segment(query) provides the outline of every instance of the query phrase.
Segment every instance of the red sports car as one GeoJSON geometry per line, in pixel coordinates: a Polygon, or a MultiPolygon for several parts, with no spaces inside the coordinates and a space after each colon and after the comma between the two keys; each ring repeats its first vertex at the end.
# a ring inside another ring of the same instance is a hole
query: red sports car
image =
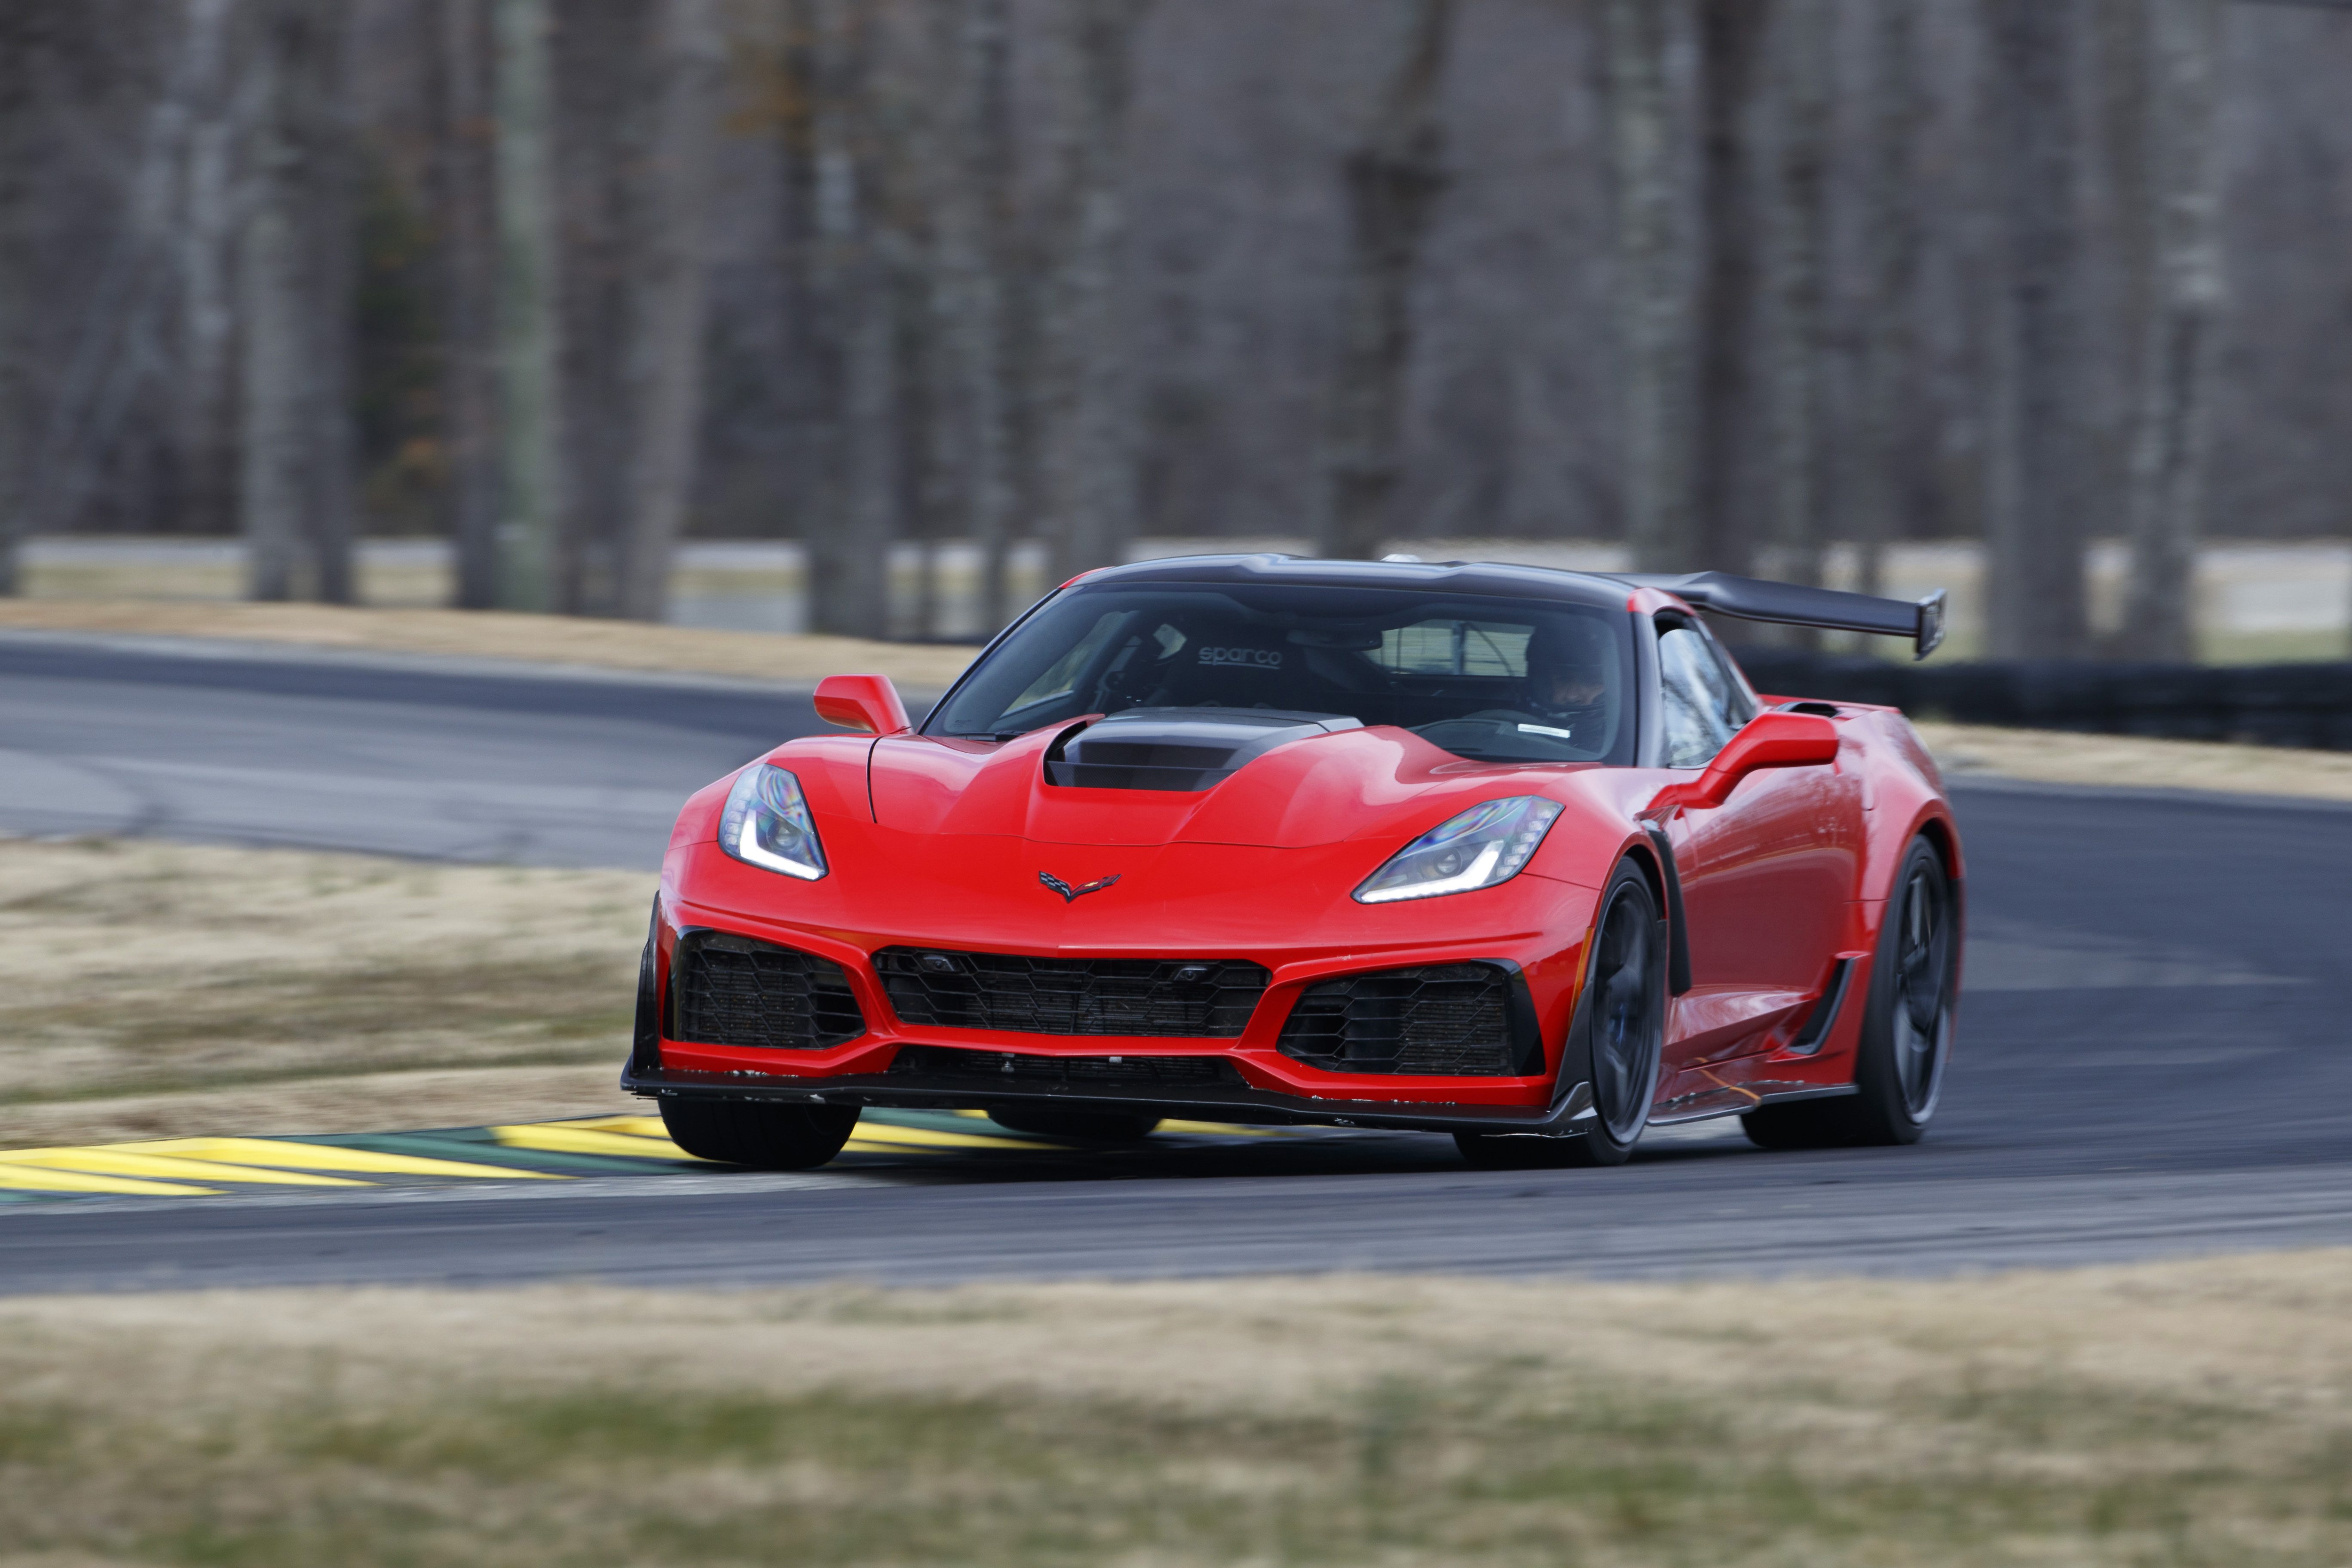
{"type": "Polygon", "coordinates": [[[1619,1164],[1650,1125],[1737,1114],[1764,1146],[1913,1142],[1933,1113],[1951,1043],[1961,946],[1961,847],[1934,762],[1896,710],[1755,694],[1697,613],[1910,637],[1922,655],[1941,637],[1941,595],[1917,605],[1725,576],[1613,577],[1482,563],[1342,563],[1255,555],[1161,561],[1087,574],[1045,598],[994,640],[918,728],[884,677],[836,676],[817,689],[820,715],[858,733],[794,739],[688,801],[671,837],[644,963],[626,1089],[654,1098],[679,1146],[742,1166],[804,1169],[833,1158],[866,1106],[979,1110],[1013,1130],[1081,1139],[1133,1140],[1168,1117],[1447,1131],[1475,1164],[1619,1164]]]}

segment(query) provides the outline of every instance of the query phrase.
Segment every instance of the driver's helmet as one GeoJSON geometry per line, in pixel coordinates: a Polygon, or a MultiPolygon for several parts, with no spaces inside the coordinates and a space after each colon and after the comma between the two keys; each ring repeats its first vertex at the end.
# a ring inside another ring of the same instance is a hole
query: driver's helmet
{"type": "Polygon", "coordinates": [[[1526,649],[1528,700],[1542,711],[1568,714],[1594,712],[1607,702],[1617,664],[1608,628],[1594,618],[1581,616],[1545,616],[1531,636],[1526,649]]]}

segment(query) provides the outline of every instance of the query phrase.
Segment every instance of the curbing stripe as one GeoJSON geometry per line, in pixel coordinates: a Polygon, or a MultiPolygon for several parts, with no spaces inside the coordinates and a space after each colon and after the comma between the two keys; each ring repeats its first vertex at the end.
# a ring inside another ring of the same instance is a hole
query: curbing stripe
{"type": "Polygon", "coordinates": [[[377,1174],[436,1175],[462,1177],[512,1176],[513,1172],[463,1163],[378,1152],[340,1145],[289,1139],[200,1138],[112,1145],[111,1150],[150,1154],[177,1154],[236,1165],[295,1170],[336,1171],[377,1174]]]}
{"type": "Polygon", "coordinates": [[[982,1135],[961,1131],[943,1131],[927,1128],[883,1123],[869,1128],[862,1121],[845,1145],[851,1149],[887,1150],[893,1152],[956,1149],[982,1149],[1029,1151],[1063,1149],[1063,1144],[1024,1141],[1014,1135],[982,1135]]]}
{"type": "Polygon", "coordinates": [[[494,1125],[487,1131],[501,1146],[563,1153],[596,1154],[698,1166],[707,1165],[666,1139],[580,1129],[570,1123],[494,1125]]]}
{"type": "MultiPolygon", "coordinates": [[[[0,1152],[0,1205],[50,1202],[97,1195],[165,1197],[223,1195],[205,1183],[313,1187],[377,1187],[365,1176],[491,1180],[556,1180],[614,1174],[656,1175],[732,1169],[690,1156],[670,1141],[659,1115],[640,1114],[397,1133],[176,1139],[0,1152]]],[[[851,1164],[942,1159],[975,1152],[1052,1152],[1086,1148],[1072,1141],[1043,1141],[1002,1129],[982,1112],[868,1110],[844,1151],[851,1164]]],[[[1279,1138],[1287,1130],[1172,1120],[1161,1129],[1184,1139],[1279,1138]]]]}
{"type": "Polygon", "coordinates": [[[74,1173],[24,1166],[0,1167],[0,1188],[61,1194],[73,1194],[151,1196],[186,1196],[220,1195],[218,1189],[183,1184],[74,1173]]]}
{"type": "Polygon", "coordinates": [[[428,1132],[340,1136],[337,1142],[344,1146],[360,1147],[473,1163],[495,1169],[501,1178],[526,1177],[533,1173],[562,1177],[648,1173],[645,1160],[555,1152],[502,1145],[490,1140],[488,1129],[451,1129],[428,1132]]]}
{"type": "Polygon", "coordinates": [[[364,1186],[373,1184],[345,1178],[280,1170],[257,1170],[249,1166],[132,1151],[124,1145],[9,1152],[0,1154],[0,1167],[35,1167],[88,1174],[198,1183],[205,1182],[312,1186],[364,1186]]]}

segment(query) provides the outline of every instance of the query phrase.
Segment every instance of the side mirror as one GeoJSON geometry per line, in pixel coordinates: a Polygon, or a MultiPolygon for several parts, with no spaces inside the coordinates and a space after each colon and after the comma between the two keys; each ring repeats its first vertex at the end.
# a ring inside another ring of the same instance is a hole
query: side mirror
{"type": "Polygon", "coordinates": [[[832,724],[880,736],[906,733],[911,727],[909,717],[889,678],[879,675],[839,675],[824,679],[815,689],[814,703],[819,717],[832,724]]]}
{"type": "Polygon", "coordinates": [[[1710,808],[1723,805],[1740,780],[1751,773],[1768,768],[1826,765],[1836,762],[1840,747],[1839,733],[1832,721],[1817,716],[1782,711],[1760,713],[1728,742],[1696,782],[1665,786],[1654,797],[1648,809],[1654,812],[1676,807],[1710,808]]]}

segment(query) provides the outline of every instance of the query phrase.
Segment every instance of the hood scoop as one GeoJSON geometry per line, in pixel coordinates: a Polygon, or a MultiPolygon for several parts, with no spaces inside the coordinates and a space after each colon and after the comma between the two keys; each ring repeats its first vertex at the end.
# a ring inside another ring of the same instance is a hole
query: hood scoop
{"type": "Polygon", "coordinates": [[[1133,708],[1060,737],[1046,752],[1044,766],[1047,783],[1061,786],[1197,793],[1212,788],[1255,758],[1289,742],[1363,727],[1355,717],[1268,710],[1202,708],[1133,708]]]}

